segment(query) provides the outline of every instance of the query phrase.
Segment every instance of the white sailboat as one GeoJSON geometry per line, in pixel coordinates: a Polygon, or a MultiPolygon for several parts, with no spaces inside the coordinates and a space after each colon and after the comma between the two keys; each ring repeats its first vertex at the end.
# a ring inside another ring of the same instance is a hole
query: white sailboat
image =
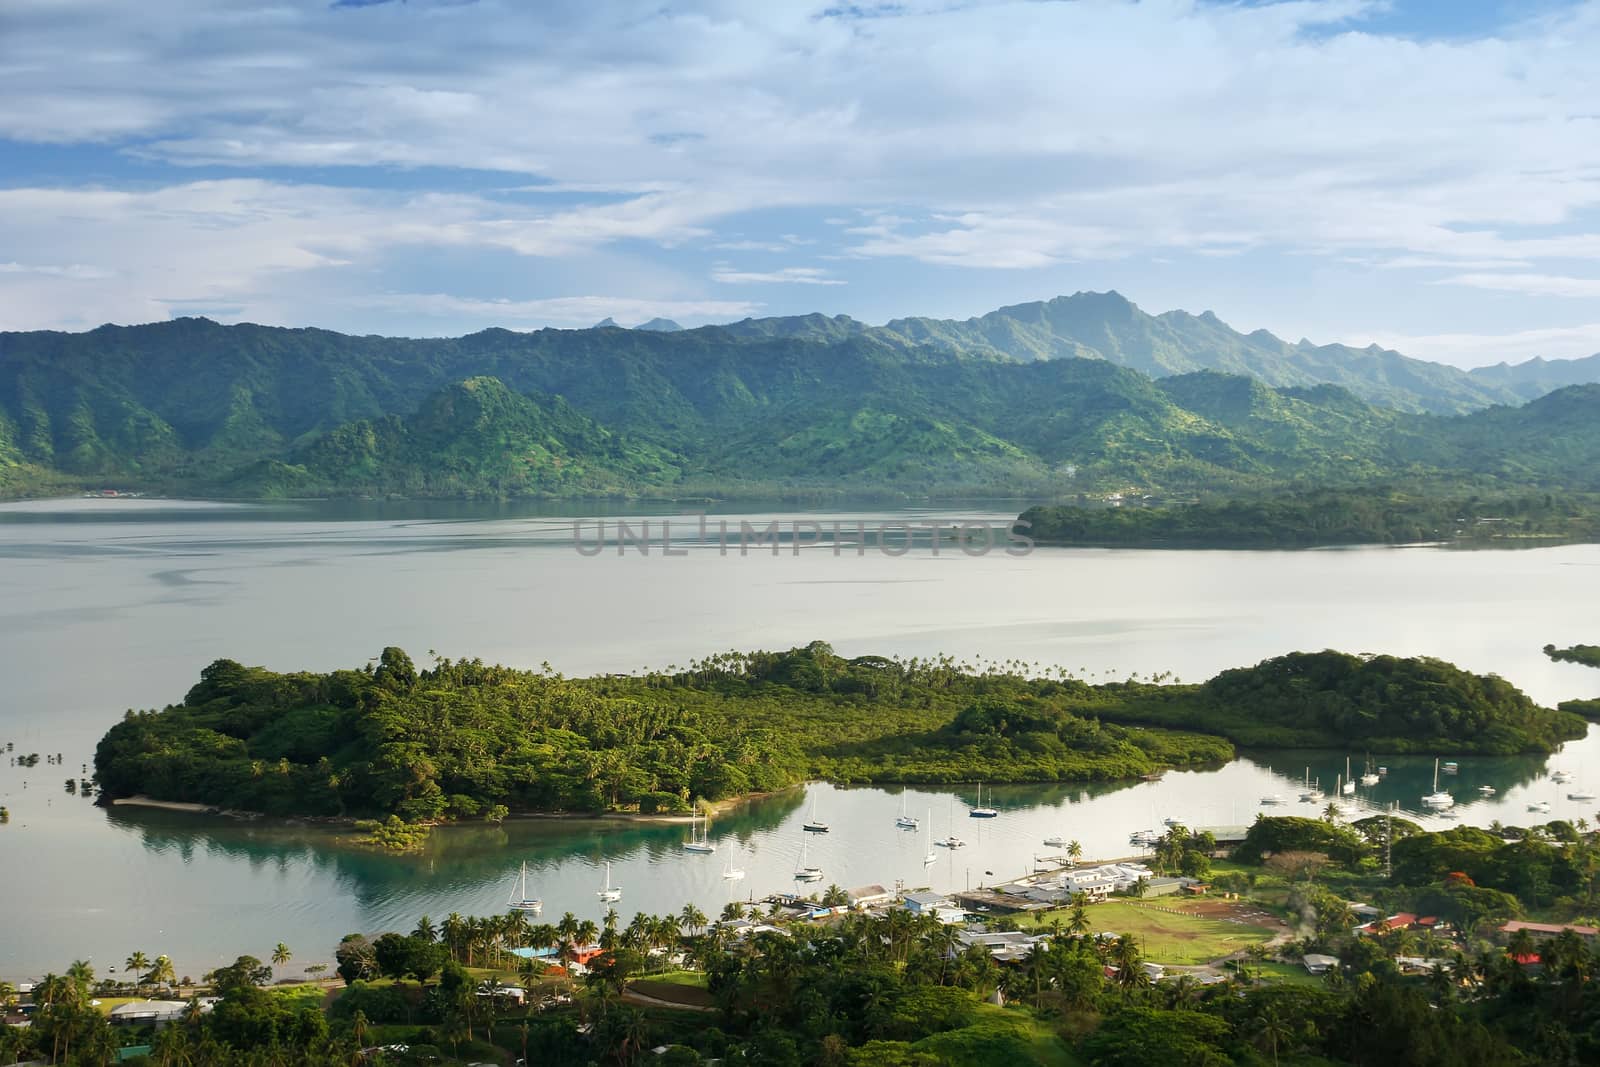
{"type": "Polygon", "coordinates": [[[1453,796],[1449,793],[1440,790],[1438,784],[1440,761],[1436,757],[1433,785],[1433,792],[1421,798],[1424,805],[1432,809],[1447,809],[1453,807],[1455,803],[1453,796]]]}
{"type": "Polygon", "coordinates": [[[813,793],[813,802],[810,816],[803,824],[803,830],[808,833],[829,833],[829,825],[817,817],[816,808],[816,797],[813,793]]]}
{"type": "Polygon", "coordinates": [[[1299,798],[1302,802],[1319,803],[1325,798],[1318,784],[1313,784],[1307,766],[1304,776],[1304,788],[1299,798]]]}
{"type": "Polygon", "coordinates": [[[537,914],[542,911],[542,900],[534,897],[529,897],[527,890],[527,880],[526,861],[521,864],[520,887],[517,891],[513,893],[508,903],[508,909],[515,911],[522,911],[537,914]]]}
{"type": "Polygon", "coordinates": [[[1551,813],[1551,804],[1546,801],[1535,801],[1527,805],[1527,811],[1535,813],[1551,813]]]}
{"type": "Polygon", "coordinates": [[[1281,794],[1274,793],[1264,795],[1260,798],[1259,803],[1264,806],[1276,806],[1285,804],[1286,800],[1281,794]]]}
{"type": "Polygon", "coordinates": [[[807,882],[818,882],[824,877],[821,867],[808,863],[808,838],[802,836],[802,854],[793,877],[798,881],[807,882]]]}
{"type": "Polygon", "coordinates": [[[606,861],[606,876],[604,888],[597,891],[597,897],[603,902],[614,902],[620,900],[622,895],[622,887],[611,885],[611,862],[606,861]]]}
{"type": "Polygon", "coordinates": [[[938,855],[932,846],[931,835],[931,806],[927,818],[928,825],[926,839],[926,851],[923,862],[925,866],[930,865],[938,860],[938,855]]]}
{"type": "Polygon", "coordinates": [[[691,825],[691,839],[684,842],[683,847],[685,851],[696,853],[715,853],[716,846],[708,841],[708,827],[709,819],[707,815],[697,836],[694,821],[691,825]]]}
{"type": "Polygon", "coordinates": [[[916,817],[911,816],[907,813],[906,806],[906,794],[902,791],[902,804],[901,811],[896,820],[896,826],[902,829],[914,830],[919,828],[919,823],[916,817]]]}
{"type": "Polygon", "coordinates": [[[1347,754],[1346,769],[1344,778],[1339,790],[1340,794],[1344,796],[1349,796],[1354,795],[1356,788],[1355,780],[1352,776],[1350,759],[1347,754]]]}
{"type": "Polygon", "coordinates": [[[951,807],[950,822],[952,831],[947,837],[936,842],[938,846],[952,849],[964,847],[965,842],[953,833],[953,828],[955,824],[954,807],[954,798],[952,795],[951,802],[951,807]]]}
{"type": "Polygon", "coordinates": [[[999,814],[998,810],[992,807],[986,807],[982,805],[982,782],[978,787],[978,805],[969,811],[969,816],[973,818],[996,818],[999,814]]]}
{"type": "Polygon", "coordinates": [[[1070,840],[1060,835],[1054,835],[1044,839],[1043,843],[1049,847],[1065,848],[1070,846],[1070,840]]]}
{"type": "Polygon", "coordinates": [[[737,880],[741,880],[746,877],[746,873],[744,869],[740,867],[733,867],[731,861],[723,867],[722,878],[730,881],[737,880]]]}
{"type": "Polygon", "coordinates": [[[1375,769],[1369,754],[1367,759],[1364,773],[1361,777],[1360,782],[1362,786],[1369,787],[1377,785],[1381,781],[1381,776],[1375,769]]]}

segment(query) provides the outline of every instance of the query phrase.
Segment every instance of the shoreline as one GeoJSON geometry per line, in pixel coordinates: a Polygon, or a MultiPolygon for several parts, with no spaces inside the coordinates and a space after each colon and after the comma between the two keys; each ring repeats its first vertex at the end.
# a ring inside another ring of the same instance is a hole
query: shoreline
{"type": "MultiPolygon", "coordinates": [[[[344,829],[354,829],[357,823],[366,820],[352,816],[277,815],[195,802],[168,801],[137,794],[103,801],[104,807],[125,807],[266,822],[286,826],[309,824],[344,829]]],[[[504,821],[575,821],[689,825],[700,817],[694,813],[645,814],[625,811],[590,812],[560,812],[519,811],[509,813],[504,821]]],[[[702,802],[700,810],[711,816],[718,816],[751,802],[809,786],[815,782],[809,780],[781,790],[751,793],[712,802],[702,802]]],[[[457,820],[423,824],[433,829],[475,825],[481,820],[457,820]]]]}

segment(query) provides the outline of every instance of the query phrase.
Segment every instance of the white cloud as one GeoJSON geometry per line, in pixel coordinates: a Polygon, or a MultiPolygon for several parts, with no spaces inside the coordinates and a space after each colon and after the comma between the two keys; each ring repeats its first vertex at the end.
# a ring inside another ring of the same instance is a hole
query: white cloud
{"type": "Polygon", "coordinates": [[[695,300],[648,300],[626,297],[593,295],[567,296],[528,300],[505,300],[470,298],[440,293],[394,293],[361,298],[357,304],[389,312],[438,317],[454,322],[465,318],[491,325],[528,324],[588,327],[607,317],[626,325],[636,325],[654,318],[730,320],[756,315],[761,304],[741,301],[695,300]]]}
{"type": "MultiPolygon", "coordinates": [[[[293,324],[305,322],[308,306],[325,315],[329,300],[350,305],[366,283],[364,276],[396,250],[419,248],[510,251],[527,256],[559,257],[595,244],[630,238],[674,241],[697,232],[693,208],[661,193],[612,204],[541,213],[470,195],[389,192],[241,179],[196,182],[136,192],[108,189],[0,189],[0,248],[46,248],[83,266],[0,265],[0,321],[9,329],[93,326],[105,321],[135,322],[166,318],[170,312],[205,303],[239,309],[227,317],[293,324]]],[[[747,314],[752,304],[710,300],[701,315],[747,314]]]]}
{"type": "Polygon", "coordinates": [[[725,266],[720,266],[712,271],[712,279],[720,283],[736,284],[793,284],[835,286],[847,284],[844,280],[831,277],[827,271],[817,268],[789,267],[771,271],[741,271],[725,266]]]}
{"type": "MultiPolygon", "coordinates": [[[[777,252],[816,236],[719,232],[730,217],[763,209],[808,213],[829,227],[823,254],[981,270],[1027,271],[1184,254],[1293,253],[1473,279],[1517,273],[1547,281],[1561,276],[1550,260],[1600,258],[1600,112],[1600,4],[1586,3],[1508,26],[1496,35],[1421,41],[1362,31],[1379,2],[1324,0],[1245,4],[1174,0],[1036,3],[1025,0],[908,0],[855,15],[824,0],[660,0],[416,1],[355,8],[314,0],[202,0],[181,4],[128,4],[121,0],[4,0],[0,23],[0,137],[53,144],[107,144],[149,160],[168,188],[53,189],[71,252],[54,250],[49,232],[0,198],[0,246],[21,262],[88,262],[112,271],[93,314],[152,312],[171,300],[227,298],[286,308],[302,275],[362,294],[380,250],[406,244],[561,258],[628,241],[726,251],[777,252]],[[284,181],[280,168],[383,168],[364,190],[284,181]],[[243,198],[230,183],[172,182],[170,167],[231,167],[263,188],[243,198]],[[506,172],[494,192],[470,192],[450,174],[466,167],[506,172]],[[102,256],[67,214],[73,199],[110,234],[102,256]],[[594,201],[539,208],[537,193],[594,201]],[[170,237],[175,263],[150,261],[170,237]],[[393,185],[433,187],[433,194],[391,192],[393,185]]],[[[2,307],[30,322],[84,307],[81,278],[7,274],[2,307]]],[[[843,284],[850,262],[832,276],[783,270],[717,270],[723,283],[843,284]]]]}
{"type": "Polygon", "coordinates": [[[1463,333],[1407,334],[1375,332],[1351,337],[1347,343],[1359,346],[1375,343],[1385,348],[1395,349],[1413,357],[1447,363],[1462,367],[1473,367],[1504,362],[1517,363],[1538,356],[1550,359],[1582,358],[1600,351],[1600,322],[1570,326],[1541,328],[1494,334],[1463,333]]]}
{"type": "Polygon", "coordinates": [[[25,274],[59,278],[98,279],[111,276],[109,272],[95,267],[83,264],[54,265],[44,264],[24,264],[13,261],[0,263],[0,274],[25,274]]]}
{"type": "Polygon", "coordinates": [[[1600,279],[1584,278],[1527,273],[1467,273],[1440,279],[1439,284],[1447,284],[1528,295],[1591,298],[1600,297],[1600,279]]]}

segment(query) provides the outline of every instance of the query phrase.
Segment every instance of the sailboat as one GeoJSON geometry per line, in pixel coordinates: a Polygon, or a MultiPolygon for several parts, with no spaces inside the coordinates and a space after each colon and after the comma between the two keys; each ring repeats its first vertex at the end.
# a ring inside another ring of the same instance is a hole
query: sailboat
{"type": "Polygon", "coordinates": [[[927,832],[927,849],[923,861],[925,866],[929,865],[937,861],[938,855],[932,846],[931,835],[931,806],[927,818],[928,825],[927,832]]]}
{"type": "Polygon", "coordinates": [[[1324,799],[1324,795],[1321,791],[1319,784],[1312,784],[1309,772],[1309,767],[1306,767],[1304,778],[1304,789],[1300,796],[1301,802],[1319,803],[1324,799]]]}
{"type": "Polygon", "coordinates": [[[808,861],[808,838],[802,837],[802,855],[793,876],[797,881],[808,882],[817,882],[823,878],[823,871],[819,866],[811,865],[808,861]]]}
{"type": "Polygon", "coordinates": [[[695,835],[695,822],[691,823],[691,839],[684,842],[683,847],[685,851],[697,853],[714,853],[716,846],[710,843],[708,837],[708,816],[703,824],[698,836],[695,835]]]}
{"type": "Polygon", "coordinates": [[[1363,774],[1360,780],[1362,786],[1369,787],[1377,785],[1382,778],[1377,772],[1369,755],[1366,761],[1366,766],[1363,774]]]}
{"type": "Polygon", "coordinates": [[[803,824],[803,830],[808,833],[829,833],[829,825],[818,818],[816,812],[816,799],[813,793],[813,802],[810,816],[803,824]]]}
{"type": "Polygon", "coordinates": [[[722,874],[722,879],[731,881],[744,879],[746,875],[745,869],[731,866],[731,860],[724,868],[722,874]]]}
{"type": "Polygon", "coordinates": [[[1433,792],[1421,798],[1425,806],[1436,809],[1447,809],[1453,807],[1455,802],[1452,794],[1439,790],[1438,783],[1440,761],[1436,757],[1433,784],[1433,792]]]}
{"type": "Polygon", "coordinates": [[[979,806],[972,808],[969,812],[969,816],[973,818],[995,818],[999,814],[998,810],[991,807],[982,806],[982,784],[980,783],[978,787],[978,796],[979,806]]]}
{"type": "Polygon", "coordinates": [[[902,808],[900,813],[896,819],[896,826],[902,829],[916,830],[919,826],[919,821],[914,817],[909,815],[906,810],[906,795],[902,791],[902,808]]]}
{"type": "Polygon", "coordinates": [[[1043,843],[1049,847],[1067,848],[1071,842],[1068,839],[1060,835],[1054,835],[1044,839],[1043,843]]]}
{"type": "Polygon", "coordinates": [[[508,902],[508,909],[515,911],[523,911],[537,914],[542,911],[542,900],[528,896],[526,862],[521,864],[520,887],[512,896],[508,902]]]}
{"type": "Polygon", "coordinates": [[[954,798],[952,795],[951,802],[952,810],[950,816],[950,820],[952,831],[947,837],[936,842],[939,846],[953,849],[956,848],[964,847],[965,842],[953,833],[954,821],[954,798]]]}
{"type": "Polygon", "coordinates": [[[1342,785],[1340,787],[1339,791],[1341,795],[1346,796],[1354,795],[1356,788],[1355,780],[1352,776],[1350,759],[1347,754],[1346,769],[1342,785]]]}
{"type": "Polygon", "coordinates": [[[620,900],[622,893],[622,887],[611,885],[611,863],[607,860],[605,886],[596,892],[598,897],[602,902],[614,902],[620,900]]]}

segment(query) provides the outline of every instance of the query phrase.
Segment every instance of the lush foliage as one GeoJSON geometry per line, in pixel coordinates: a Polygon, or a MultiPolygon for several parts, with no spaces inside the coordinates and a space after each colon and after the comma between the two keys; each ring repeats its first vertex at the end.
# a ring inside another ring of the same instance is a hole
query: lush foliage
{"type": "Polygon", "coordinates": [[[1372,751],[1485,753],[1548,752],[1563,741],[1582,736],[1586,725],[1574,714],[1543,708],[1502,678],[1471,673],[1429,657],[1359,656],[1325,650],[1317,653],[1290,653],[1250,667],[1227,670],[1198,688],[1150,687],[1101,712],[1102,718],[1216,732],[1245,747],[1356,747],[1372,751]]]}
{"type": "Polygon", "coordinates": [[[1345,544],[1443,542],[1491,542],[1535,538],[1590,540],[1600,535],[1600,499],[1585,496],[1452,494],[1439,491],[1409,491],[1379,486],[1357,489],[1321,489],[1171,506],[1141,507],[1040,506],[1028,509],[1019,518],[1029,536],[1043,544],[1194,548],[1291,548],[1345,544]]]}
{"type": "MultiPolygon", "coordinates": [[[[131,713],[107,733],[96,752],[96,770],[105,797],[142,795],[274,813],[398,815],[404,822],[474,817],[499,805],[522,810],[687,809],[687,802],[773,790],[818,774],[847,780],[990,781],[1126,778],[1167,766],[1228,759],[1232,748],[1220,740],[1162,730],[1103,725],[1091,717],[1109,695],[1078,682],[961,669],[950,661],[845,660],[818,643],[785,653],[727,654],[673,674],[568,680],[558,675],[444,660],[419,673],[404,652],[390,648],[368,668],[325,674],[279,674],[222,660],[210,665],[182,703],[159,712],[131,713]]],[[[404,835],[404,828],[380,822],[365,828],[378,839],[404,835]]]]}
{"type": "Polygon", "coordinates": [[[1372,361],[1358,352],[1314,361],[1301,346],[1249,352],[1239,358],[1208,359],[1218,332],[1201,318],[1160,325],[1207,338],[1195,344],[1117,336],[1130,315],[1115,299],[1047,310],[1041,316],[1086,339],[1040,351],[988,347],[954,337],[956,323],[885,331],[772,324],[673,332],[602,329],[522,333],[494,329],[462,338],[406,340],[184,320],[77,334],[0,334],[0,493],[42,492],[74,483],[243,496],[318,494],[473,496],[855,490],[900,493],[1003,491],[1055,498],[1134,485],[1184,491],[1277,487],[1295,479],[1344,484],[1401,476],[1468,478],[1514,487],[1595,488],[1600,458],[1600,387],[1577,384],[1527,404],[1445,418],[1369,406],[1342,386],[1409,408],[1460,410],[1523,397],[1504,388],[1479,389],[1461,372],[1434,367],[1455,384],[1437,392],[1412,375],[1406,396],[1338,369],[1372,361]]]}
{"type": "Polygon", "coordinates": [[[1215,733],[1245,744],[1355,744],[1370,750],[1542,751],[1583,730],[1578,718],[1538,707],[1503,680],[1472,675],[1434,660],[1299,653],[1222,674],[1201,687],[1125,682],[1094,686],[1065,675],[1031,676],[1018,665],[978,667],[940,660],[844,659],[820,642],[786,652],[727,653],[670,673],[581,679],[443,659],[420,673],[402,650],[391,648],[366,669],[283,675],[225,660],[210,665],[182,703],[159,712],[130,713],[104,736],[95,754],[99,785],[109,799],[136,794],[279,814],[398,816],[363,826],[377,843],[403,848],[413,843],[402,823],[504,815],[498,810],[686,810],[688,803],[772,790],[818,776],[844,781],[926,782],[1107,780],[1134,777],[1165,767],[1225,760],[1233,749],[1215,733]]]}
{"type": "Polygon", "coordinates": [[[1584,644],[1580,644],[1565,648],[1558,649],[1555,645],[1546,645],[1543,651],[1553,662],[1571,662],[1593,667],[1600,667],[1600,646],[1584,644]]]}

